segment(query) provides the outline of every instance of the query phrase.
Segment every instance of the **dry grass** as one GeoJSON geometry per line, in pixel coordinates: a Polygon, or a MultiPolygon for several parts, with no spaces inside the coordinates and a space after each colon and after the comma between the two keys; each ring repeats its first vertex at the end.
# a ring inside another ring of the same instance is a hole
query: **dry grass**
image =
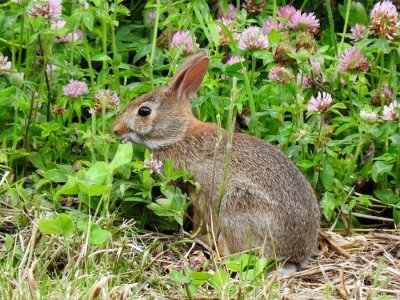
{"type": "MultiPolygon", "coordinates": [[[[13,227],[12,208],[1,205],[0,212],[0,264],[2,271],[0,278],[1,298],[11,298],[16,299],[29,298],[36,299],[40,298],[53,299],[67,298],[72,299],[136,299],[141,298],[172,299],[181,299],[187,297],[185,285],[171,279],[170,272],[191,270],[199,272],[213,272],[220,268],[226,270],[226,260],[217,258],[215,254],[196,241],[191,240],[187,234],[166,235],[154,233],[137,234],[132,222],[118,225],[109,244],[100,247],[86,244],[83,236],[76,236],[67,241],[59,236],[42,235],[36,227],[37,220],[31,216],[31,224],[20,229],[13,227]]],[[[279,278],[265,275],[252,282],[245,282],[235,273],[231,274],[230,284],[238,287],[235,292],[218,290],[209,282],[204,282],[194,295],[199,299],[224,299],[232,297],[242,299],[400,299],[400,230],[369,230],[345,236],[334,232],[322,231],[320,235],[319,252],[312,260],[307,268],[287,278],[279,278]],[[250,286],[253,291],[245,293],[250,286]]],[[[13,212],[27,215],[25,211],[13,212]]]]}

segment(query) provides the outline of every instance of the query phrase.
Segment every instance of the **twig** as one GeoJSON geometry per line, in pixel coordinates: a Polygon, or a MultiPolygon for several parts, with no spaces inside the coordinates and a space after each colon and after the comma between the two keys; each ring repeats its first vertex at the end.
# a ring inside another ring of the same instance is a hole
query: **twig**
{"type": "Polygon", "coordinates": [[[336,252],[347,258],[352,258],[352,255],[348,253],[339,245],[335,242],[326,234],[321,231],[320,231],[319,235],[327,241],[328,243],[333,249],[336,252]]]}
{"type": "MultiPolygon", "coordinates": [[[[353,212],[351,213],[353,216],[368,219],[381,221],[394,222],[394,219],[392,218],[388,218],[376,216],[362,214],[353,212]]],[[[350,214],[348,211],[343,211],[343,214],[350,214]]]]}

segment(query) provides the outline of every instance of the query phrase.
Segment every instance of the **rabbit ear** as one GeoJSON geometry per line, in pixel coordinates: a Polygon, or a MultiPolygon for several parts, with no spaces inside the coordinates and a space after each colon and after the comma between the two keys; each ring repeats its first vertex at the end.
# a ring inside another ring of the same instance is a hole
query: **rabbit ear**
{"type": "Polygon", "coordinates": [[[197,90],[201,84],[205,74],[206,74],[209,63],[209,58],[205,50],[201,50],[201,51],[190,57],[179,67],[176,73],[169,84],[169,87],[177,92],[181,96],[185,98],[190,98],[197,90]]]}

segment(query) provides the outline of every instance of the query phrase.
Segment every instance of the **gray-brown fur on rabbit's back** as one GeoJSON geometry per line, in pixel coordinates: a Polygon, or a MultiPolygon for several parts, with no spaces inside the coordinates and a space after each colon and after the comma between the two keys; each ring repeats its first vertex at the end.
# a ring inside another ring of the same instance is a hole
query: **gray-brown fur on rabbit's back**
{"type": "Polygon", "coordinates": [[[233,253],[247,250],[251,247],[264,247],[264,254],[287,258],[292,262],[300,263],[307,259],[316,247],[319,224],[319,207],[313,191],[301,172],[294,165],[289,159],[274,146],[254,137],[238,133],[234,134],[231,162],[219,217],[217,214],[217,196],[222,179],[226,152],[226,138],[227,132],[223,129],[223,138],[220,143],[216,160],[215,179],[212,185],[212,179],[214,159],[214,149],[216,140],[217,130],[215,125],[200,123],[190,130],[191,135],[186,137],[180,142],[164,150],[158,150],[154,153],[161,159],[171,158],[190,173],[194,174],[194,179],[200,183],[202,196],[197,205],[206,224],[211,224],[210,210],[213,214],[212,219],[223,235],[229,249],[229,253],[233,253]]]}

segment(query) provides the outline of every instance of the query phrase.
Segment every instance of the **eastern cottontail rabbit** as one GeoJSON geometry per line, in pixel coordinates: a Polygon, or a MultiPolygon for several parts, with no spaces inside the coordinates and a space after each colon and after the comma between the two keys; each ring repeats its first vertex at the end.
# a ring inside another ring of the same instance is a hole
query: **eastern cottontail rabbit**
{"type": "Polygon", "coordinates": [[[199,87],[208,68],[209,60],[206,51],[201,51],[186,60],[180,67],[168,85],[159,88],[153,92],[141,96],[127,105],[119,114],[113,124],[113,130],[120,136],[123,143],[130,142],[142,144],[152,149],[154,157],[163,161],[171,158],[177,167],[188,171],[201,186],[201,191],[194,203],[195,209],[204,223],[218,233],[218,248],[224,255],[257,248],[260,253],[280,257],[297,266],[306,262],[316,247],[320,214],[318,202],[311,187],[303,175],[290,160],[274,146],[250,135],[234,133],[231,159],[224,193],[218,210],[218,194],[222,180],[226,151],[227,132],[222,129],[222,140],[216,152],[217,127],[213,124],[199,121],[192,116],[190,98],[199,87]],[[214,182],[212,180],[215,152],[216,160],[214,182]]]}

